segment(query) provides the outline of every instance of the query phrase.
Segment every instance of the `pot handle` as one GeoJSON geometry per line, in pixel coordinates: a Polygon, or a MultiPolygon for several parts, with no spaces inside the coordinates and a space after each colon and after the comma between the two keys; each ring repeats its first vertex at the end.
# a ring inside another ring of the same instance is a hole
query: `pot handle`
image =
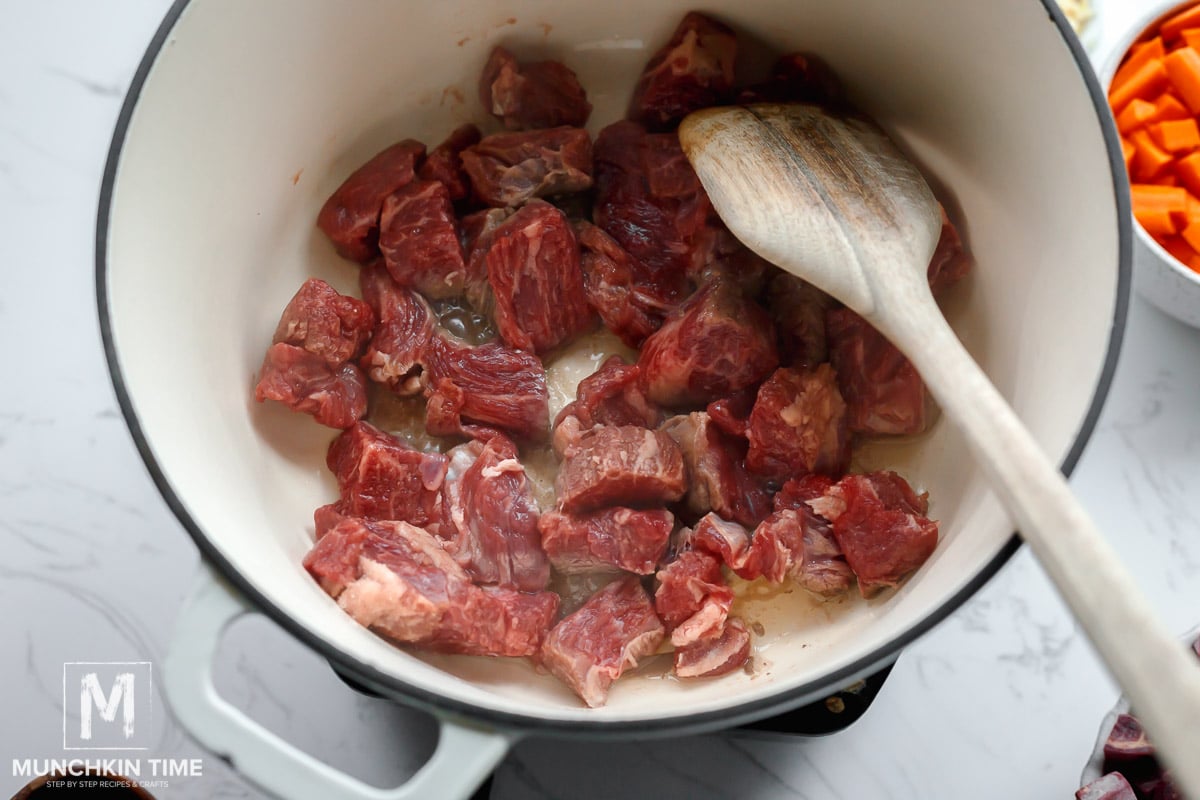
{"type": "Polygon", "coordinates": [[[202,563],[200,577],[177,620],[174,635],[164,662],[163,677],[165,697],[178,721],[204,746],[226,760],[248,779],[272,794],[291,800],[407,800],[419,798],[467,798],[485,780],[520,735],[479,727],[440,716],[437,748],[428,762],[402,786],[385,789],[371,786],[330,766],[289,743],[256,722],[216,693],[211,670],[224,629],[238,617],[254,611],[211,567],[202,563]]]}

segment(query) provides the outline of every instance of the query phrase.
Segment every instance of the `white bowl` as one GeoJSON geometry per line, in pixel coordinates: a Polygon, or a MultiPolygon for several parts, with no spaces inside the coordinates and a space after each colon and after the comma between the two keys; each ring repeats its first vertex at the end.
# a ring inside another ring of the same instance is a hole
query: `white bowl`
{"type": "MultiPolygon", "coordinates": [[[[1166,313],[1191,326],[1200,327],[1200,274],[1181,263],[1153,239],[1135,220],[1133,242],[1134,286],[1141,295],[1166,313]]],[[[1150,28],[1176,10],[1196,4],[1195,0],[1180,3],[1175,0],[1152,0],[1146,6],[1139,5],[1137,14],[1126,21],[1105,16],[1106,40],[1110,43],[1107,51],[1097,54],[1101,84],[1106,90],[1127,49],[1150,28]]]]}
{"type": "MultiPolygon", "coordinates": [[[[484,119],[473,87],[490,48],[499,41],[530,57],[561,58],[577,71],[594,105],[591,131],[620,117],[639,70],[692,4],[685,0],[360,2],[195,0],[175,7],[148,54],[121,117],[102,196],[97,258],[102,328],[120,403],[154,479],[207,558],[259,607],[358,681],[395,697],[492,724],[561,732],[624,735],[709,729],[792,708],[877,669],[977,590],[1016,548],[1012,526],[957,430],[943,421],[921,440],[882,444],[866,451],[867,462],[893,467],[930,492],[943,535],[934,556],[901,588],[874,600],[815,605],[797,593],[779,595],[765,615],[757,673],[686,683],[643,673],[619,681],[604,709],[586,709],[564,685],[525,662],[429,655],[396,648],[350,620],[304,571],[300,562],[312,541],[312,509],[336,497],[322,457],[333,432],[275,405],[252,402],[253,378],[283,306],[305,278],[319,275],[344,291],[356,291],[356,267],[340,259],[313,224],[320,205],[352,169],[388,144],[410,135],[435,144],[460,121],[484,119]]],[[[858,101],[906,144],[944,194],[977,260],[977,270],[953,295],[947,311],[963,340],[1050,456],[1070,469],[1094,424],[1115,363],[1127,302],[1129,212],[1119,150],[1095,77],[1052,0],[981,3],[934,0],[743,0],[707,6],[765,54],[805,49],[826,56],[858,101]]]]}

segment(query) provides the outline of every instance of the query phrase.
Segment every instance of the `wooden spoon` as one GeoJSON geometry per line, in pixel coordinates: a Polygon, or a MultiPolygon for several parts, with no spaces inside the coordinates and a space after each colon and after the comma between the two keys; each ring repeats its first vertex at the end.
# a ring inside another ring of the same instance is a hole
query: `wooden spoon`
{"type": "Polygon", "coordinates": [[[925,275],[941,231],[941,209],[922,175],[880,128],[863,118],[841,116],[815,106],[767,104],[702,110],[687,117],[678,129],[681,144],[721,218],[736,237],[759,255],[828,292],[868,320],[909,357],[948,418],[963,429],[977,459],[1031,547],[1128,696],[1134,709],[1186,793],[1200,799],[1200,667],[1181,642],[1166,631],[1142,593],[1068,488],[1065,480],[955,336],[933,299],[925,275]]]}

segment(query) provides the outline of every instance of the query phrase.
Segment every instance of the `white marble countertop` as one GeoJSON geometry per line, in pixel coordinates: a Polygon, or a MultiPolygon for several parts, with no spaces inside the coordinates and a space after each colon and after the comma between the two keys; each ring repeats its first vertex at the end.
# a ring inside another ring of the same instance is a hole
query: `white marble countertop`
{"type": "MultiPolygon", "coordinates": [[[[198,564],[195,547],[154,490],[117,409],[101,350],[94,302],[93,239],[100,178],[114,122],[138,61],[168,4],[167,0],[6,2],[0,38],[0,338],[11,350],[0,393],[0,639],[0,798],[24,784],[13,760],[70,757],[63,749],[63,663],[73,661],[161,661],[171,625],[198,564]]],[[[701,798],[1071,798],[1101,720],[1118,692],[1038,566],[1024,549],[971,601],[903,654],[871,710],[849,730],[823,739],[765,741],[713,736],[612,745],[530,740],[518,746],[495,774],[494,798],[597,798],[638,795],[701,798]]],[[[1200,331],[1184,327],[1134,298],[1123,353],[1105,412],[1071,483],[1171,627],[1182,632],[1200,620],[1200,331]]],[[[433,724],[420,714],[357,695],[340,683],[320,660],[260,618],[231,630],[218,667],[218,685],[233,701],[301,746],[381,785],[398,782],[430,751],[433,724]]],[[[255,798],[264,796],[159,712],[149,757],[202,759],[202,776],[172,778],[160,798],[255,798]]],[[[1108,0],[1106,26],[1135,4],[1108,0]]]]}

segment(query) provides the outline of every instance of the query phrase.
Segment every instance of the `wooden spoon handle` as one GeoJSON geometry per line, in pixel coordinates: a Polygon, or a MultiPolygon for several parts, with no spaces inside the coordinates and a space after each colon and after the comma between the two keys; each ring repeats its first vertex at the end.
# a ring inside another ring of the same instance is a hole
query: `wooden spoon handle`
{"type": "Polygon", "coordinates": [[[1027,543],[1039,559],[1130,700],[1131,705],[1188,796],[1200,797],[1200,663],[1159,621],[1153,608],[1043,451],[959,341],[930,298],[925,314],[910,313],[906,330],[888,331],[897,345],[908,354],[946,415],[960,426],[1027,543]]]}

